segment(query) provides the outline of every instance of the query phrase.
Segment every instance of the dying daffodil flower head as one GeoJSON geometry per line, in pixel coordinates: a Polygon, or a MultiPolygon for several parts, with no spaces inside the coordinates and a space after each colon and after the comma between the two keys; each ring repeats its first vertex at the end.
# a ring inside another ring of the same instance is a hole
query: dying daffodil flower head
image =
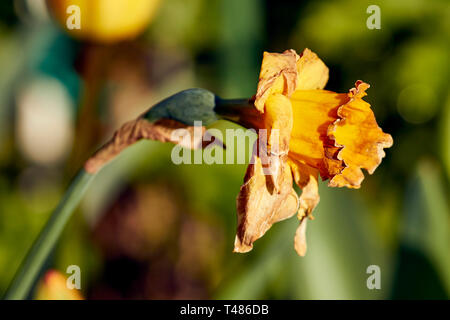
{"type": "Polygon", "coordinates": [[[234,252],[246,252],[251,250],[255,241],[264,235],[273,224],[297,214],[300,224],[296,232],[294,243],[296,251],[302,256],[306,253],[306,224],[319,200],[318,183],[319,175],[331,187],[359,188],[364,178],[362,168],[372,174],[385,155],[383,149],[393,146],[392,137],[380,129],[369,104],[363,100],[370,85],[358,80],[348,93],[339,93],[323,90],[328,80],[328,69],[315,53],[306,48],[300,56],[293,50],[288,50],[281,54],[264,52],[257,92],[253,99],[225,100],[204,89],[189,89],[178,93],[162,101],[135,120],[126,123],[116,132],[111,140],[87,161],[84,168],[86,172],[94,174],[125,148],[142,139],[147,139],[178,143],[189,148],[199,148],[207,146],[201,140],[207,129],[203,126],[199,135],[192,134],[196,120],[208,125],[221,118],[236,122],[246,127],[258,130],[260,136],[255,143],[255,148],[237,199],[238,224],[234,252]],[[180,139],[172,133],[183,128],[192,139],[180,139]],[[293,187],[294,181],[302,191],[300,198],[293,187]]]}
{"type": "MultiPolygon", "coordinates": [[[[295,237],[295,249],[302,257],[306,252],[306,218],[312,218],[312,211],[319,202],[318,185],[318,177],[329,181],[328,186],[358,188],[364,178],[362,168],[372,174],[385,155],[383,148],[391,147],[393,143],[392,137],[379,128],[369,104],[363,100],[369,85],[359,80],[348,93],[339,93],[323,90],[328,78],[328,69],[315,53],[306,48],[300,56],[293,50],[288,50],[281,54],[264,52],[259,81],[254,106],[258,113],[259,122],[258,127],[267,129],[267,142],[263,148],[268,156],[269,169],[260,154],[254,153],[252,162],[249,166],[237,200],[238,228],[235,243],[235,252],[246,252],[252,249],[253,242],[262,236],[274,223],[290,217],[296,213],[300,222],[295,237]],[[293,180],[303,191],[299,198],[293,188],[293,180]]],[[[262,150],[260,146],[254,150],[262,150]]]]}
{"type": "Polygon", "coordinates": [[[53,15],[66,31],[74,37],[95,42],[106,43],[111,43],[134,38],[144,31],[155,15],[161,0],[135,0],[131,1],[127,0],[47,0],[48,6],[53,15]],[[75,27],[69,29],[68,24],[79,24],[79,28],[75,27]]]}

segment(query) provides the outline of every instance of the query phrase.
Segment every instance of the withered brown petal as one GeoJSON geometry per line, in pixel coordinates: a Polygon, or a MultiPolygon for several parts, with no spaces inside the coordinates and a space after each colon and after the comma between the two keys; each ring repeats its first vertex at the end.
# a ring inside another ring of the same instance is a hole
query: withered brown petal
{"type": "Polygon", "coordinates": [[[269,96],[265,105],[264,121],[268,136],[267,143],[267,151],[270,156],[271,165],[273,166],[270,176],[272,180],[276,190],[280,190],[280,180],[282,176],[280,172],[283,168],[282,163],[288,157],[286,157],[289,151],[289,144],[293,123],[293,113],[291,103],[287,97],[278,93],[269,96]]]}
{"type": "Polygon", "coordinates": [[[302,191],[302,193],[299,199],[300,203],[298,217],[300,220],[304,217],[312,217],[312,212],[319,202],[320,198],[318,188],[318,176],[319,172],[318,169],[314,168],[299,161],[290,158],[288,162],[291,168],[293,175],[294,179],[296,183],[302,191]]]}
{"type": "Polygon", "coordinates": [[[296,193],[292,188],[292,175],[288,164],[284,160],[282,163],[283,168],[280,174],[282,175],[280,188],[277,192],[272,184],[270,177],[264,174],[263,164],[258,156],[254,154],[252,163],[248,166],[246,175],[237,200],[238,227],[235,241],[234,252],[247,252],[251,250],[253,246],[253,242],[262,237],[265,233],[274,223],[288,218],[295,214],[298,209],[298,201],[296,193]]]}
{"type": "Polygon", "coordinates": [[[90,158],[86,162],[84,166],[85,171],[89,173],[94,174],[115,157],[127,147],[142,139],[154,140],[164,142],[173,142],[184,146],[184,147],[196,149],[202,147],[202,137],[205,132],[205,127],[200,127],[201,134],[194,134],[195,127],[185,125],[172,119],[162,119],[152,123],[140,117],[126,123],[115,132],[111,140],[109,141],[90,158]],[[185,139],[177,140],[173,140],[172,133],[178,129],[186,129],[192,140],[185,139]]]}
{"type": "Polygon", "coordinates": [[[305,217],[301,219],[300,224],[297,229],[296,232],[294,240],[294,245],[295,249],[299,256],[305,256],[307,250],[306,235],[306,229],[308,217],[305,217]]]}
{"type": "Polygon", "coordinates": [[[306,253],[306,224],[308,219],[313,219],[312,212],[319,202],[320,198],[318,188],[318,169],[309,166],[293,159],[289,159],[289,164],[293,173],[294,179],[296,183],[302,190],[300,198],[299,197],[300,204],[297,217],[300,221],[300,225],[297,229],[294,241],[294,246],[296,251],[300,256],[304,256],[306,253]]]}
{"type": "Polygon", "coordinates": [[[264,113],[264,107],[266,99],[273,93],[280,93],[288,97],[295,91],[297,84],[298,71],[296,63],[299,58],[298,54],[293,50],[287,50],[281,54],[275,53],[264,52],[260,73],[255,102],[255,107],[262,113],[264,113]]]}

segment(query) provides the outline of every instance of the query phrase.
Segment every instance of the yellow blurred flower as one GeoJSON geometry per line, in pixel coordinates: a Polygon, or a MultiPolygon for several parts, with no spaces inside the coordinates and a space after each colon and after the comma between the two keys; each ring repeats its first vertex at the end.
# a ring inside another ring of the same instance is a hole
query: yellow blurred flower
{"type": "Polygon", "coordinates": [[[110,43],[134,38],[142,32],[152,20],[157,10],[160,0],[135,0],[131,1],[127,0],[47,0],[48,5],[50,10],[61,25],[72,35],[78,38],[103,43],[110,43]],[[80,29],[73,29],[69,30],[66,23],[71,14],[76,14],[67,9],[73,5],[78,6],[80,15],[80,29]]]}
{"type": "Polygon", "coordinates": [[[69,289],[67,286],[67,278],[63,274],[58,271],[54,270],[48,270],[39,283],[37,287],[35,298],[37,300],[84,300],[79,290],[75,289],[69,289]]]}
{"type": "Polygon", "coordinates": [[[268,152],[266,162],[260,152],[253,154],[253,161],[249,166],[237,200],[238,228],[235,243],[235,252],[246,252],[251,250],[254,241],[263,236],[273,223],[289,218],[297,212],[300,223],[295,236],[295,248],[298,254],[303,256],[306,252],[305,234],[307,217],[312,219],[312,211],[319,201],[318,186],[318,175],[324,180],[330,179],[328,185],[332,187],[340,187],[359,188],[364,176],[361,169],[366,169],[371,175],[385,155],[383,148],[391,147],[393,143],[392,137],[379,128],[369,104],[362,99],[369,85],[359,80],[346,95],[323,90],[328,78],[328,68],[315,54],[306,48],[300,56],[293,50],[288,50],[281,54],[264,52],[258,87],[254,103],[257,113],[256,117],[250,113],[241,115],[240,120],[246,123],[252,123],[247,117],[253,117],[253,121],[260,119],[256,127],[267,129],[267,145],[259,146],[268,152]],[[299,198],[293,188],[293,180],[303,191],[299,198]]]}

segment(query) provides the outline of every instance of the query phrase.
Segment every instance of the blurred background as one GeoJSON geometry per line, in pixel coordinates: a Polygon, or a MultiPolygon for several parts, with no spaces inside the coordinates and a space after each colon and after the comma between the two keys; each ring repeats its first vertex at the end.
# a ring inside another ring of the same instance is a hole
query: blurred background
{"type": "MultiPolygon", "coordinates": [[[[394,145],[373,176],[367,176],[360,190],[332,189],[320,183],[321,199],[307,233],[308,254],[300,259],[293,250],[293,236],[298,223],[295,218],[277,224],[246,254],[232,254],[236,224],[235,202],[247,165],[173,165],[170,156],[172,145],[146,141],[134,145],[98,175],[41,273],[54,268],[64,275],[69,264],[81,267],[81,295],[86,299],[416,299],[449,298],[450,294],[450,93],[450,7],[447,0],[335,1],[213,0],[50,0],[9,0],[0,2],[0,296],[4,293],[19,264],[80,166],[123,122],[132,119],[164,97],[190,87],[204,87],[225,98],[250,97],[255,93],[263,50],[278,52],[291,48],[301,52],[306,46],[318,54],[330,69],[329,91],[347,92],[359,78],[371,84],[366,100],[371,104],[380,126],[394,137],[394,145]],[[66,8],[73,3],[81,8],[81,29],[68,33],[66,8]],[[379,265],[381,272],[381,290],[369,290],[366,285],[368,265],[379,265]],[[378,5],[381,11],[381,29],[367,29],[368,5],[378,5]]],[[[51,298],[55,296],[39,287],[51,285],[43,280],[29,298],[51,298]]],[[[214,126],[221,128],[237,127],[223,121],[214,126]]]]}

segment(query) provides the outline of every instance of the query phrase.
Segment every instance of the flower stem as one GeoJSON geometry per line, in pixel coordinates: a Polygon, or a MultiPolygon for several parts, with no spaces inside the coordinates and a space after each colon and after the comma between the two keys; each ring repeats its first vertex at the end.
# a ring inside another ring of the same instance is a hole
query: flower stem
{"type": "Polygon", "coordinates": [[[221,118],[238,124],[246,128],[253,128],[258,129],[263,122],[260,114],[254,106],[252,99],[223,99],[216,97],[214,112],[221,118]]]}
{"type": "Polygon", "coordinates": [[[3,299],[13,300],[26,299],[46,259],[55,245],[57,241],[72,213],[79,203],[95,175],[90,174],[81,169],[75,178],[58,206],[53,212],[45,226],[32,246],[17,272],[6,293],[3,299]]]}

